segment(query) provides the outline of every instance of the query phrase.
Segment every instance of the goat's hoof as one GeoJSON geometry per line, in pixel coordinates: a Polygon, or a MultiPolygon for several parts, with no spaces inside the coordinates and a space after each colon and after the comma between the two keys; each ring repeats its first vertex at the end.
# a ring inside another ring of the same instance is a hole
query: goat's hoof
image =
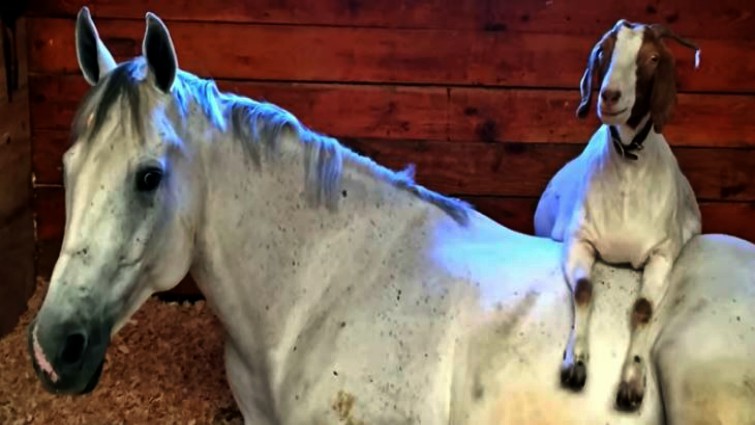
{"type": "Polygon", "coordinates": [[[581,359],[573,363],[561,365],[561,374],[560,376],[562,385],[567,388],[576,391],[581,390],[585,385],[587,377],[587,369],[586,365],[581,359]]]}
{"type": "Polygon", "coordinates": [[[638,380],[633,380],[631,381],[624,381],[620,383],[616,400],[616,405],[618,409],[622,411],[633,412],[640,408],[644,395],[644,390],[643,386],[639,384],[638,380]]]}

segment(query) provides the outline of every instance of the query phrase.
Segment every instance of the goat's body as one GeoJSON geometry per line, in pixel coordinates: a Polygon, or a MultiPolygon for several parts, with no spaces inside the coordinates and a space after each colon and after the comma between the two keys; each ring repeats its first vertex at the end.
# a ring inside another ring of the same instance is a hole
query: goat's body
{"type": "MultiPolygon", "coordinates": [[[[572,289],[575,305],[573,321],[574,327],[569,336],[562,365],[562,381],[574,389],[582,388],[586,379],[590,354],[588,331],[592,310],[593,266],[598,259],[611,264],[627,264],[634,268],[643,270],[639,293],[630,315],[625,316],[633,330],[624,361],[617,397],[617,405],[622,408],[635,409],[645,396],[647,377],[647,360],[652,343],[649,322],[666,297],[669,277],[675,262],[685,244],[701,231],[701,218],[694,194],[663,135],[649,129],[642,150],[634,160],[624,157],[614,146],[608,125],[603,124],[593,135],[583,153],[560,170],[547,187],[539,203],[535,216],[536,235],[549,237],[564,243],[562,266],[565,280],[572,289]]],[[[618,131],[634,136],[633,130],[622,126],[618,131]]]]}
{"type": "Polygon", "coordinates": [[[665,240],[671,240],[671,252],[676,256],[683,245],[694,235],[701,231],[701,218],[694,194],[663,135],[650,131],[640,160],[632,161],[621,158],[611,144],[608,127],[603,125],[593,135],[582,153],[560,170],[549,183],[542,196],[535,213],[535,234],[563,242],[575,237],[589,241],[605,262],[616,264],[628,263],[639,270],[652,251],[665,240]]]}

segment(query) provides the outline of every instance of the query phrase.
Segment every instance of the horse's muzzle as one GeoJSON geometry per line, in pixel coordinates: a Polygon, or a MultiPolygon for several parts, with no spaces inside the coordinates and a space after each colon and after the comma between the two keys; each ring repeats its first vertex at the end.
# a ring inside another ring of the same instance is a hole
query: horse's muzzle
{"type": "Polygon", "coordinates": [[[101,376],[104,364],[106,346],[109,341],[103,341],[98,335],[110,333],[99,330],[93,339],[91,333],[80,327],[69,324],[55,325],[57,329],[41,332],[35,319],[28,327],[28,347],[33,367],[44,388],[49,392],[59,394],[79,395],[89,393],[95,389],[101,376]]]}

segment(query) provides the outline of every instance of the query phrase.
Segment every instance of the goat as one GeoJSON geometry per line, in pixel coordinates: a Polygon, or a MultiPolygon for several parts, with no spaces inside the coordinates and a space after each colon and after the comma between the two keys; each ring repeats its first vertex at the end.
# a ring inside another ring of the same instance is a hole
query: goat
{"type": "Polygon", "coordinates": [[[535,234],[563,242],[562,270],[572,293],[572,325],[561,366],[561,383],[570,390],[579,391],[585,386],[589,356],[588,337],[594,287],[591,281],[591,270],[597,257],[609,264],[626,264],[642,272],[640,293],[634,304],[630,319],[631,337],[624,361],[615,404],[621,410],[634,411],[641,405],[645,389],[646,359],[652,344],[648,332],[649,324],[667,292],[667,279],[681,250],[690,238],[701,232],[701,216],[695,195],[662,133],[676,103],[675,61],[662,39],[670,38],[695,51],[695,68],[699,65],[699,48],[661,25],[632,23],[621,19],[601,37],[592,50],[580,84],[581,102],[577,109],[577,117],[585,118],[590,110],[594,78],[600,86],[596,109],[601,124],[580,155],[569,162],[551,179],[539,201],[534,218],[535,234]]]}

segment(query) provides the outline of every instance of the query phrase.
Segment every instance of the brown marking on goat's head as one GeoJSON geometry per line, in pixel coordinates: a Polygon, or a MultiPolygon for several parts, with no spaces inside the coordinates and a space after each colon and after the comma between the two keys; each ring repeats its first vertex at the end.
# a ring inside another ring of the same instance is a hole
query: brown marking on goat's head
{"type": "Polygon", "coordinates": [[[622,19],[603,35],[591,51],[586,69],[580,82],[581,101],[577,109],[577,117],[582,118],[586,117],[590,109],[592,98],[593,84],[599,84],[598,114],[603,122],[614,124],[623,123],[636,128],[644,117],[650,114],[657,132],[661,132],[670,117],[676,102],[676,85],[674,57],[662,41],[666,38],[671,38],[686,46],[699,51],[696,45],[678,36],[662,25],[650,24],[632,23],[622,19]],[[630,84],[630,71],[633,72],[634,82],[630,84]],[[616,52],[616,48],[629,50],[616,52]],[[624,41],[619,41],[621,33],[624,41]]]}

